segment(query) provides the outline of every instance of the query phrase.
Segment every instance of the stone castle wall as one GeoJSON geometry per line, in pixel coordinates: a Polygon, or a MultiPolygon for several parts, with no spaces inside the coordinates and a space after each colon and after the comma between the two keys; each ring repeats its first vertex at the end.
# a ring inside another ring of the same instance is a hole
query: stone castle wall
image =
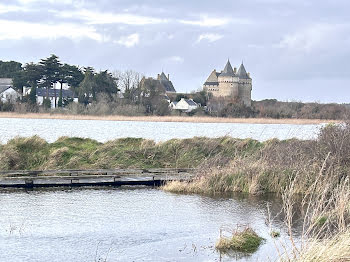
{"type": "Polygon", "coordinates": [[[252,83],[251,79],[245,79],[239,81],[239,94],[238,98],[247,106],[251,106],[251,99],[252,83]]]}
{"type": "Polygon", "coordinates": [[[237,68],[233,69],[231,65],[229,59],[223,71],[218,72],[214,69],[209,76],[203,85],[203,89],[210,93],[215,97],[225,97],[237,100],[243,102],[247,106],[251,106],[251,98],[252,84],[252,80],[249,73],[247,73],[243,63],[242,63],[237,72],[237,68]]]}
{"type": "Polygon", "coordinates": [[[246,106],[251,106],[251,97],[252,85],[252,81],[248,79],[243,80],[245,81],[239,80],[241,81],[230,82],[226,81],[222,81],[217,85],[205,85],[203,86],[204,90],[208,92],[213,94],[214,97],[224,97],[237,98],[237,99],[242,101],[246,106]]]}
{"type": "Polygon", "coordinates": [[[237,97],[239,92],[238,87],[238,79],[234,77],[219,77],[218,79],[219,83],[218,87],[218,91],[216,94],[217,96],[226,97],[237,97]]]}

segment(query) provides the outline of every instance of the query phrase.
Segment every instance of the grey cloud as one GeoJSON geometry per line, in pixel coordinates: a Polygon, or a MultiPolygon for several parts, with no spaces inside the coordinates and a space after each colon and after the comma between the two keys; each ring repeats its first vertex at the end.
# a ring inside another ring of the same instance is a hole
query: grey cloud
{"type": "Polygon", "coordinates": [[[54,52],[65,62],[104,69],[133,69],[154,76],[163,69],[169,74],[178,91],[190,91],[199,88],[213,69],[222,70],[228,57],[234,66],[238,66],[243,59],[247,69],[253,75],[253,99],[268,98],[348,102],[350,101],[348,87],[350,83],[348,72],[350,58],[349,43],[350,23],[347,11],[350,7],[350,3],[346,0],[329,1],[303,0],[288,1],[284,0],[222,0],[219,5],[207,0],[199,1],[155,0],[120,0],[111,2],[110,0],[62,1],[27,0],[17,1],[0,0],[0,5],[20,7],[11,11],[0,13],[0,20],[47,25],[69,24],[76,29],[85,28],[86,34],[78,38],[62,34],[54,37],[36,39],[27,35],[21,40],[8,39],[0,40],[0,60],[36,61],[54,52]],[[87,17],[79,15],[86,9],[91,15],[87,17]],[[91,34],[86,28],[87,26],[98,35],[91,34]]]}

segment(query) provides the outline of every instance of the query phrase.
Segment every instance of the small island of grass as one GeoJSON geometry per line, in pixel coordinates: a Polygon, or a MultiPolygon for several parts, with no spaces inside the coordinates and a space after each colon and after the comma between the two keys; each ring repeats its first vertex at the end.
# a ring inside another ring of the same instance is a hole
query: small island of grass
{"type": "Polygon", "coordinates": [[[233,233],[231,238],[229,238],[221,236],[219,240],[216,245],[216,249],[223,253],[230,251],[230,250],[235,251],[247,253],[252,253],[256,251],[261,244],[263,242],[264,238],[260,237],[254,230],[248,227],[240,231],[237,231],[233,233]]]}

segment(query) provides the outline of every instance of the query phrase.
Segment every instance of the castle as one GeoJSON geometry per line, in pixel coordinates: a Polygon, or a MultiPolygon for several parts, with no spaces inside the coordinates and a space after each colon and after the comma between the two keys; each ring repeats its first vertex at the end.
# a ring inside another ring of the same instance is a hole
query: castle
{"type": "Polygon", "coordinates": [[[246,72],[243,61],[238,70],[238,72],[236,68],[233,69],[231,65],[229,59],[223,71],[218,72],[214,69],[207,79],[202,88],[215,97],[220,97],[233,98],[239,101],[243,102],[243,104],[247,106],[251,106],[251,100],[252,80],[249,73],[246,72]]]}
{"type": "Polygon", "coordinates": [[[163,93],[166,94],[176,93],[176,91],[171,81],[170,82],[170,78],[169,73],[167,77],[163,71],[162,73],[157,75],[157,79],[155,79],[151,77],[147,78],[143,77],[141,80],[141,83],[140,83],[143,88],[147,88],[153,85],[155,87],[163,93]]]}

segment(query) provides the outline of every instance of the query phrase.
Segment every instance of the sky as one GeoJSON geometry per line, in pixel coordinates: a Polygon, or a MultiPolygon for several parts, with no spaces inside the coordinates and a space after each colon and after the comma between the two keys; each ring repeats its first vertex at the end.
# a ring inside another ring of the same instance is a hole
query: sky
{"type": "Polygon", "coordinates": [[[13,60],[24,63],[36,62],[55,53],[62,62],[83,66],[91,66],[99,70],[135,70],[146,76],[155,76],[163,71],[168,74],[178,92],[188,92],[200,89],[213,69],[222,70],[229,58],[233,67],[238,67],[243,62],[253,81],[252,99],[257,100],[273,98],[284,101],[325,102],[350,103],[350,29],[350,0],[223,0],[219,1],[197,0],[76,0],[0,0],[0,60],[6,61],[13,60]]]}

